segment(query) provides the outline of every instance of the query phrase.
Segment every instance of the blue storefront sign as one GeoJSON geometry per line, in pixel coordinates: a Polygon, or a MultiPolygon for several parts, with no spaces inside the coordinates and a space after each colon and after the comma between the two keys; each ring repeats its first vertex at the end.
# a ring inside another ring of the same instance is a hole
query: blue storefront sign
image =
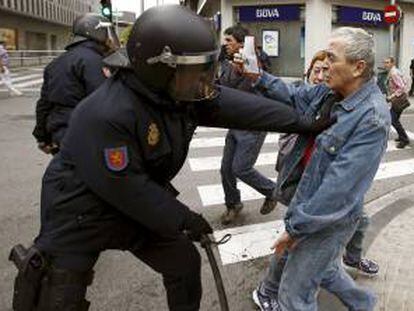
{"type": "Polygon", "coordinates": [[[283,21],[292,21],[300,19],[300,9],[299,5],[280,5],[276,6],[247,6],[239,7],[239,22],[260,22],[283,21]]]}
{"type": "Polygon", "coordinates": [[[386,26],[384,19],[384,12],[379,10],[368,9],[362,8],[350,7],[338,6],[338,22],[342,23],[353,24],[361,24],[377,26],[386,26]]]}

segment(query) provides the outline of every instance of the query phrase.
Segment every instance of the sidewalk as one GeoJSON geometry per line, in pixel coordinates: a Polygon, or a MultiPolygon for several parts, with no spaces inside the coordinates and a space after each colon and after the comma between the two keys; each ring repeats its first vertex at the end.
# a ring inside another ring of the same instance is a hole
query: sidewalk
{"type": "MultiPolygon", "coordinates": [[[[349,272],[359,285],[369,288],[376,294],[378,299],[375,311],[414,311],[414,271],[413,267],[414,257],[414,185],[410,185],[392,192],[366,205],[365,209],[371,220],[371,224],[365,241],[367,252],[365,257],[376,260],[380,267],[379,275],[372,277],[363,276],[352,271],[349,272]]],[[[335,298],[325,292],[321,292],[320,311],[346,311],[345,307],[335,298]]]]}
{"type": "MultiPolygon", "coordinates": [[[[373,289],[378,296],[378,300],[376,310],[381,311],[407,311],[414,310],[414,271],[412,266],[414,258],[414,184],[400,189],[374,202],[375,206],[371,211],[378,209],[371,213],[371,230],[368,234],[367,239],[368,248],[367,257],[377,260],[380,267],[380,274],[375,278],[368,278],[358,277],[358,282],[373,289]],[[381,203],[384,207],[381,210],[381,203]]],[[[371,209],[367,204],[367,210],[371,209]]]]}

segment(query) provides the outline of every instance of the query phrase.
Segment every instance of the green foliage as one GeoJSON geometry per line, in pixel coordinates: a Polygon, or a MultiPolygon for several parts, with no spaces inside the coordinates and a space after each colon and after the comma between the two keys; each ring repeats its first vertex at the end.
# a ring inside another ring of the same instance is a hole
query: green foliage
{"type": "Polygon", "coordinates": [[[120,33],[119,38],[120,41],[122,46],[125,46],[127,42],[131,32],[132,28],[133,25],[130,25],[127,27],[120,33]]]}

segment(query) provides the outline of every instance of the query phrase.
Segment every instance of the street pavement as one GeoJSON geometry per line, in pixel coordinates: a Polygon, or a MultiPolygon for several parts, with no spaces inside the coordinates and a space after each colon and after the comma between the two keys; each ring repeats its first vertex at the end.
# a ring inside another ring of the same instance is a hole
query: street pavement
{"type": "MultiPolygon", "coordinates": [[[[217,239],[227,233],[233,234],[232,240],[215,251],[222,273],[231,309],[235,311],[257,310],[251,300],[251,293],[263,275],[269,259],[271,244],[283,227],[281,220],[286,208],[279,205],[273,213],[262,217],[258,211],[263,198],[254,191],[241,184],[242,196],[245,207],[236,223],[228,227],[223,227],[218,220],[224,210],[219,169],[226,130],[199,128],[194,136],[187,161],[173,183],[181,193],[179,198],[191,208],[202,213],[212,223],[217,239]]],[[[366,241],[367,257],[377,260],[380,265],[380,273],[377,277],[369,278],[351,272],[359,284],[372,288],[379,297],[376,310],[395,311],[414,311],[414,296],[410,294],[414,287],[414,274],[411,265],[414,254],[414,225],[414,147],[401,150],[396,149],[392,134],[386,154],[366,199],[366,211],[371,217],[372,223],[366,241]]],[[[37,150],[31,134],[34,123],[34,113],[36,97],[21,97],[0,100],[0,140],[1,144],[0,179],[0,259],[0,311],[11,309],[12,284],[16,271],[7,258],[10,248],[17,243],[29,244],[38,232],[40,185],[42,174],[50,158],[37,150]]],[[[161,277],[126,252],[115,251],[104,252],[95,267],[96,275],[94,283],[88,291],[88,297],[92,302],[91,310],[117,311],[142,310],[167,310],[161,277]]],[[[275,179],[274,163],[276,158],[278,134],[269,133],[256,165],[257,169],[267,176],[275,179]]],[[[204,251],[200,248],[203,259],[202,274],[204,291],[201,310],[220,310],[213,279],[204,251]]],[[[319,299],[321,311],[341,311],[346,309],[331,295],[321,290],[319,299]]],[[[414,114],[409,112],[402,116],[402,123],[410,130],[409,135],[414,140],[414,114]]]]}

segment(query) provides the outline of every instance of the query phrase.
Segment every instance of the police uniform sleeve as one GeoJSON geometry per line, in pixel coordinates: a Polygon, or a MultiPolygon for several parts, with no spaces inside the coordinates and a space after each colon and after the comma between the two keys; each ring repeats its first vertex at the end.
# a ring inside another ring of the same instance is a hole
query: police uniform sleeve
{"type": "Polygon", "coordinates": [[[333,120],[323,118],[316,120],[308,116],[303,115],[295,111],[295,109],[281,102],[234,89],[221,86],[219,89],[219,95],[213,100],[195,104],[196,118],[199,125],[217,127],[231,128],[247,130],[270,131],[288,133],[310,133],[314,132],[318,133],[332,124],[333,120]]]}
{"type": "Polygon", "coordinates": [[[103,65],[102,56],[97,54],[88,55],[82,56],[77,63],[75,68],[77,75],[81,80],[83,84],[86,95],[90,94],[98,88],[106,79],[103,73],[103,65]]]}
{"type": "MultiPolygon", "coordinates": [[[[149,230],[163,236],[175,235],[182,230],[191,210],[176,199],[172,194],[156,183],[146,170],[140,154],[141,149],[133,129],[116,122],[79,119],[74,114],[72,125],[64,141],[65,149],[69,151],[75,163],[76,170],[81,178],[91,190],[95,194],[106,202],[149,230]]],[[[74,111],[79,115],[82,111],[74,111]]]]}
{"type": "Polygon", "coordinates": [[[53,104],[48,99],[48,69],[46,68],[44,72],[44,79],[39,100],[37,101],[36,108],[36,124],[32,134],[38,142],[42,142],[49,143],[51,139],[50,135],[47,130],[46,126],[47,122],[47,118],[49,114],[53,108],[53,104]]]}

